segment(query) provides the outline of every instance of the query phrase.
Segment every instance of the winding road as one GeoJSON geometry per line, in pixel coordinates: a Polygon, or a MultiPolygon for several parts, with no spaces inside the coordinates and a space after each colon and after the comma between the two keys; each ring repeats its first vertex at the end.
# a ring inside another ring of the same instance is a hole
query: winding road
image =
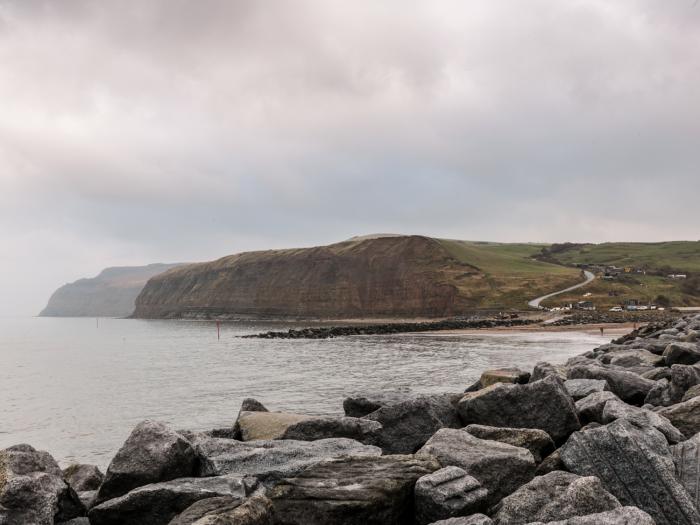
{"type": "Polygon", "coordinates": [[[543,309],[544,307],[540,306],[540,303],[545,300],[558,295],[580,288],[590,283],[595,279],[595,275],[588,271],[584,271],[585,279],[584,281],[580,283],[565,289],[558,291],[539,297],[528,302],[529,306],[534,308],[543,309]]]}

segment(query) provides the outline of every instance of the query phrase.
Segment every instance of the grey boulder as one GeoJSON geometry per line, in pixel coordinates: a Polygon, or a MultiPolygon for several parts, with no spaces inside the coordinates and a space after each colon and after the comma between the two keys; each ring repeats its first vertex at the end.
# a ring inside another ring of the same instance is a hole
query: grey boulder
{"type": "Polygon", "coordinates": [[[487,516],[483,514],[476,514],[469,516],[465,517],[461,517],[451,518],[434,522],[429,525],[492,525],[493,521],[487,516]]]}
{"type": "Polygon", "coordinates": [[[658,410],[657,413],[668,419],[672,425],[679,429],[686,437],[691,437],[700,431],[700,397],[696,397],[684,402],[667,407],[658,410]]]}
{"type": "Polygon", "coordinates": [[[249,475],[265,480],[293,476],[308,467],[327,459],[345,456],[381,456],[381,449],[373,446],[368,446],[346,438],[336,438],[311,441],[278,440],[242,442],[228,439],[204,437],[194,441],[199,460],[198,476],[207,476],[228,474],[249,475]]]}
{"type": "Polygon", "coordinates": [[[542,522],[527,524],[530,525],[655,525],[655,522],[650,515],[636,507],[628,506],[601,513],[586,516],[574,517],[566,520],[551,522],[544,524],[542,522]]]}
{"type": "Polygon", "coordinates": [[[345,438],[354,439],[362,443],[369,444],[375,443],[382,428],[382,424],[376,421],[361,418],[349,417],[323,417],[303,420],[288,427],[280,439],[307,441],[332,438],[345,438]]]}
{"type": "Polygon", "coordinates": [[[564,387],[563,382],[555,376],[549,376],[542,380],[522,385],[495,384],[482,390],[464,395],[458,405],[459,413],[465,425],[473,423],[499,427],[532,428],[543,430],[556,442],[563,440],[572,432],[579,429],[580,425],[573,400],[564,387]]]}
{"type": "Polygon", "coordinates": [[[479,439],[464,431],[453,429],[441,429],[420,450],[417,454],[435,456],[442,466],[456,466],[461,468],[471,476],[479,480],[488,491],[489,504],[495,503],[534,477],[535,461],[529,450],[499,442],[479,439]]]}
{"type": "Polygon", "coordinates": [[[697,434],[691,438],[671,447],[677,477],[683,485],[695,504],[696,508],[700,508],[700,434],[697,434]]]}
{"type": "Polygon", "coordinates": [[[543,361],[536,364],[530,377],[529,382],[535,382],[549,376],[554,376],[558,377],[563,381],[567,380],[567,368],[562,365],[556,365],[543,361]]]}
{"type": "Polygon", "coordinates": [[[482,388],[485,388],[493,384],[497,383],[520,384],[524,384],[528,382],[530,378],[530,373],[524,371],[518,368],[510,367],[512,368],[502,368],[483,371],[480,377],[479,382],[482,388]]]}
{"type": "Polygon", "coordinates": [[[408,389],[387,389],[385,390],[371,391],[355,394],[346,398],[343,403],[343,408],[346,416],[353,417],[362,417],[371,413],[382,407],[402,402],[417,397],[408,389]]]}
{"type": "Polygon", "coordinates": [[[592,393],[591,394],[575,403],[577,414],[582,424],[587,424],[591,422],[602,423],[602,415],[605,405],[610,401],[620,399],[613,393],[608,391],[592,393]]]}
{"type": "Polygon", "coordinates": [[[56,522],[66,521],[84,515],[84,507],[71,487],[63,480],[61,471],[54,459],[47,452],[39,451],[28,445],[23,444],[10,447],[0,451],[0,525],[52,525],[56,522]]]}
{"type": "Polygon", "coordinates": [[[478,480],[468,475],[463,469],[453,466],[448,466],[418,479],[415,486],[415,496],[416,520],[419,525],[425,525],[437,520],[469,515],[486,510],[488,492],[478,480]]]}
{"type": "Polygon", "coordinates": [[[458,428],[462,426],[451,395],[436,395],[432,396],[422,396],[382,407],[363,418],[378,422],[383,426],[378,432],[375,444],[381,448],[385,454],[411,454],[420,448],[434,433],[443,428],[458,428]]]}
{"type": "Polygon", "coordinates": [[[553,441],[549,435],[543,430],[527,428],[513,428],[495,427],[473,424],[461,429],[464,431],[480,439],[496,441],[528,449],[532,454],[537,463],[541,462],[544,458],[555,450],[555,446],[553,441]]]}
{"type": "Polygon", "coordinates": [[[607,381],[594,379],[572,379],[564,381],[564,385],[567,391],[575,401],[577,401],[589,395],[597,392],[608,391],[607,381]]]}
{"type": "Polygon", "coordinates": [[[97,490],[104,479],[104,475],[97,466],[85,464],[73,464],[62,471],[63,477],[76,492],[90,491],[97,490]]]}
{"type": "Polygon", "coordinates": [[[548,522],[613,510],[621,506],[618,500],[604,489],[599,479],[595,477],[583,477],[567,472],[556,471],[535,478],[502,500],[495,508],[496,512],[493,517],[495,525],[520,525],[535,521],[548,522]]]}
{"type": "Polygon", "coordinates": [[[227,496],[242,500],[252,493],[256,486],[256,480],[252,478],[244,478],[237,476],[219,476],[206,478],[183,478],[139,487],[122,496],[112,499],[92,508],[88,515],[91,525],[121,525],[125,524],[152,525],[166,525],[176,516],[198,501],[209,498],[227,496]]]}
{"type": "Polygon", "coordinates": [[[660,432],[650,427],[639,427],[625,419],[619,419],[605,426],[573,434],[561,448],[561,457],[568,470],[583,476],[595,476],[600,479],[604,487],[624,505],[637,506],[647,513],[660,525],[700,525],[700,516],[685,489],[676,478],[674,465],[666,439],[660,432]]]}
{"type": "Polygon", "coordinates": [[[665,417],[653,411],[629,405],[619,400],[611,400],[606,403],[602,413],[602,419],[601,423],[607,424],[618,419],[626,419],[632,422],[637,426],[649,426],[654,428],[662,433],[670,444],[675,444],[685,439],[682,433],[665,417]]]}
{"type": "Polygon", "coordinates": [[[234,496],[226,496],[207,498],[198,501],[170,521],[168,525],[273,525],[272,504],[270,500],[260,492],[244,500],[234,496]]]}
{"type": "Polygon", "coordinates": [[[110,463],[102,483],[98,490],[95,502],[97,504],[122,495],[139,486],[177,478],[191,476],[194,472],[196,456],[191,444],[181,435],[159,422],[147,420],[137,425],[110,463]]]}
{"type": "Polygon", "coordinates": [[[663,354],[663,356],[668,366],[675,364],[693,365],[694,364],[700,362],[700,348],[697,343],[687,342],[675,342],[668,345],[663,354]]]}
{"type": "Polygon", "coordinates": [[[412,456],[389,455],[378,457],[354,457],[334,459],[317,464],[305,470],[295,477],[282,480],[268,494],[273,503],[275,523],[279,525],[327,525],[336,523],[346,525],[400,525],[413,522],[413,496],[415,483],[421,477],[440,469],[434,458],[420,458],[412,456]]]}
{"type": "Polygon", "coordinates": [[[606,380],[611,391],[624,401],[632,404],[641,405],[649,392],[655,385],[655,382],[641,377],[633,372],[626,370],[603,365],[579,365],[570,369],[569,374],[569,379],[593,379],[606,380]]]}

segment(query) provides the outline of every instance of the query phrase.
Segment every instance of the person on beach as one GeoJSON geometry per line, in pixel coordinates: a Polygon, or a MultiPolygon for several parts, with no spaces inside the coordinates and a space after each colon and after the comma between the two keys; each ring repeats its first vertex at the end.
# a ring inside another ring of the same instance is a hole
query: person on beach
{"type": "Polygon", "coordinates": [[[600,332],[601,336],[604,335],[604,329],[602,326],[598,329],[600,329],[600,332]]]}

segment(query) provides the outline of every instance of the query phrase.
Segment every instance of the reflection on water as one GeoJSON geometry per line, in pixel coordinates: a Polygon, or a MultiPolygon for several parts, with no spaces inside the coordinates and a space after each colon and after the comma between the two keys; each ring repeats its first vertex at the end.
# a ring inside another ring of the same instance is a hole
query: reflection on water
{"type": "Polygon", "coordinates": [[[418,392],[458,392],[474,381],[485,368],[515,366],[529,369],[539,360],[560,362],[610,339],[577,332],[457,335],[419,334],[354,337],[319,340],[240,339],[236,336],[285,327],[278,324],[222,323],[221,339],[217,341],[215,324],[206,322],[99,319],[99,327],[94,319],[25,318],[0,320],[0,449],[23,441],[50,452],[64,464],[73,460],[105,466],[137,422],[148,417],[164,421],[177,428],[205,429],[231,424],[244,397],[256,397],[272,410],[290,410],[313,414],[341,414],[343,396],[354,391],[387,387],[408,387],[418,392]]]}

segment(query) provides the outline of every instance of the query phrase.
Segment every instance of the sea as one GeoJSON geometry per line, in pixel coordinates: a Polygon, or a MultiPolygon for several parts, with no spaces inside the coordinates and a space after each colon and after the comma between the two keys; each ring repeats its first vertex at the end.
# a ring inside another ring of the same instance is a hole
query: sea
{"type": "Polygon", "coordinates": [[[241,335],[300,327],[296,323],[222,322],[218,334],[216,323],[203,321],[28,317],[24,318],[0,318],[0,449],[23,442],[51,453],[63,467],[73,462],[94,463],[104,469],[136,424],[143,419],[161,420],[176,429],[204,430],[232,425],[244,397],[255,397],[270,409],[317,415],[342,415],[342,399],[353,393],[386,389],[408,389],[417,393],[461,392],[476,380],[484,369],[515,366],[528,370],[538,361],[560,362],[610,340],[610,336],[574,331],[550,332],[500,332],[407,334],[342,337],[324,340],[250,339],[241,335]]]}

